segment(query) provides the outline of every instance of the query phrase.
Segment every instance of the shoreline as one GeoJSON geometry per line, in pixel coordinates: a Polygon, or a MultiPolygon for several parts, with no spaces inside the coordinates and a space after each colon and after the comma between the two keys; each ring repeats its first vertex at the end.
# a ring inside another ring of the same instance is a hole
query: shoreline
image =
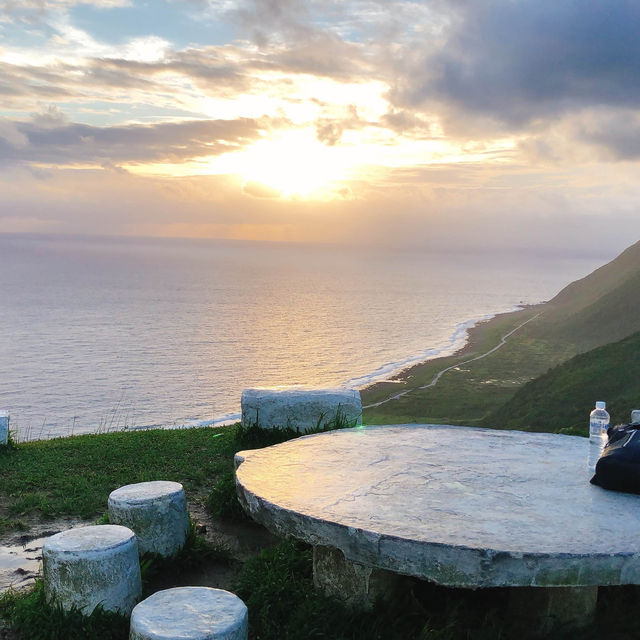
{"type": "MultiPolygon", "coordinates": [[[[426,349],[418,355],[410,356],[402,360],[383,364],[371,373],[353,377],[342,383],[334,386],[354,388],[361,392],[369,390],[377,385],[405,383],[414,370],[418,370],[437,361],[466,355],[472,344],[475,333],[483,327],[495,320],[507,316],[512,316],[520,312],[539,307],[546,302],[541,302],[534,304],[518,304],[506,310],[474,317],[456,324],[447,345],[441,348],[434,347],[426,349]]],[[[171,427],[159,427],[163,429],[185,429],[209,426],[218,427],[230,425],[240,420],[241,411],[226,414],[205,420],[195,420],[171,427]]],[[[149,429],[154,427],[139,426],[128,429],[132,431],[149,429]]]]}
{"type": "MultiPolygon", "coordinates": [[[[419,354],[408,357],[402,360],[383,364],[371,373],[354,377],[336,386],[354,388],[361,392],[363,409],[372,408],[392,399],[393,391],[389,386],[406,384],[425,369],[436,364],[458,359],[474,352],[482,340],[482,336],[494,324],[507,317],[513,317],[521,313],[544,306],[546,301],[534,304],[519,304],[504,311],[474,317],[456,324],[447,345],[441,348],[433,347],[426,349],[419,354]],[[365,405],[365,397],[385,390],[389,391],[388,398],[365,405]]],[[[216,428],[230,425],[240,421],[241,411],[224,414],[207,419],[192,419],[179,424],[160,424],[129,426],[122,432],[136,432],[156,429],[163,430],[182,430],[206,427],[216,428]]],[[[106,431],[83,431],[75,433],[57,434],[49,438],[17,438],[16,442],[32,442],[71,437],[75,435],[95,435],[106,431]]],[[[105,432],[119,432],[118,428],[105,432]]],[[[403,395],[410,391],[404,391],[403,395]]]]}
{"type": "MultiPolygon", "coordinates": [[[[527,322],[534,317],[534,312],[540,313],[548,302],[544,301],[535,304],[519,305],[514,309],[494,314],[488,317],[477,320],[466,329],[466,342],[456,350],[450,353],[437,356],[405,367],[387,379],[376,381],[360,389],[363,402],[363,410],[376,407],[392,400],[395,395],[401,396],[428,385],[418,384],[413,387],[408,386],[414,378],[424,378],[425,373],[433,369],[432,375],[439,378],[439,373],[444,373],[449,366],[453,367],[458,365],[466,356],[476,356],[479,349],[485,346],[489,334],[495,330],[507,320],[513,319],[515,327],[519,314],[528,316],[527,322]],[[398,393],[398,385],[402,385],[406,388],[398,393]]],[[[500,338],[496,339],[496,345],[500,344],[500,338]]]]}
{"type": "MultiPolygon", "coordinates": [[[[368,389],[375,385],[387,382],[396,383],[406,381],[414,370],[418,370],[427,364],[432,364],[437,360],[466,355],[472,351],[478,339],[478,333],[496,320],[522,312],[543,306],[547,302],[542,302],[534,304],[522,304],[507,310],[471,319],[457,324],[453,336],[460,332],[464,339],[464,343],[452,350],[445,348],[433,356],[418,360],[422,356],[415,356],[399,363],[391,363],[400,365],[394,367],[390,377],[374,380],[369,383],[363,384],[361,390],[368,389]]],[[[385,368],[392,365],[384,365],[380,369],[385,368]]],[[[353,380],[366,377],[362,376],[353,380]]]]}

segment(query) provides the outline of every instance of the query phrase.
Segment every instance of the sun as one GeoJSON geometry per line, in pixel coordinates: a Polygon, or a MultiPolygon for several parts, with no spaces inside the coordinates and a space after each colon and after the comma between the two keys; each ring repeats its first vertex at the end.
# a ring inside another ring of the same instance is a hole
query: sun
{"type": "Polygon", "coordinates": [[[262,185],[282,198],[312,198],[325,199],[330,196],[339,182],[348,179],[350,171],[348,157],[339,146],[327,146],[316,139],[315,130],[303,129],[279,133],[273,137],[259,141],[228,159],[228,168],[241,176],[246,183],[262,185]]]}

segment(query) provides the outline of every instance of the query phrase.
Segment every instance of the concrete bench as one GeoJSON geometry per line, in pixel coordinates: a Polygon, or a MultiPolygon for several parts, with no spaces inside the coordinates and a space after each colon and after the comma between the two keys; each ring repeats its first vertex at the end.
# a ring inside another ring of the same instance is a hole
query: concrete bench
{"type": "Polygon", "coordinates": [[[133,532],[124,526],[101,525],[72,529],[52,536],[45,541],[42,548],[45,597],[47,602],[60,604],[64,610],[78,609],[84,614],[89,616],[99,604],[104,610],[118,612],[122,615],[129,615],[141,594],[141,579],[136,538],[133,532]]]}
{"type": "Polygon", "coordinates": [[[180,587],[157,592],[136,606],[131,615],[130,633],[129,640],[246,640],[248,636],[248,610],[242,600],[232,593],[223,590],[204,587],[180,587]]]}
{"type": "Polygon", "coordinates": [[[8,443],[9,429],[9,415],[8,411],[0,411],[0,445],[5,445],[8,443]]]}
{"type": "Polygon", "coordinates": [[[110,522],[128,527],[134,531],[138,540],[139,554],[154,553],[166,557],[176,554],[184,546],[189,525],[185,494],[181,483],[165,481],[153,481],[127,485],[113,491],[108,497],[108,509],[110,522]]]}
{"type": "Polygon", "coordinates": [[[362,406],[359,391],[352,389],[318,389],[296,388],[281,389],[253,388],[242,391],[241,405],[243,425],[250,426],[257,423],[261,428],[286,427],[304,430],[326,425],[340,412],[352,427],[361,424],[362,406]]]}

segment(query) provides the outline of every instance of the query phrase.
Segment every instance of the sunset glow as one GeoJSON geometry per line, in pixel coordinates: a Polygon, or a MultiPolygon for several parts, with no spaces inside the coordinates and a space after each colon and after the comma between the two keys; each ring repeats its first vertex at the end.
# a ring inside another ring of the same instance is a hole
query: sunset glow
{"type": "Polygon", "coordinates": [[[552,3],[424,3],[405,0],[326,3],[319,2],[235,0],[229,2],[164,0],[152,3],[99,0],[45,0],[37,2],[0,2],[0,72],[4,89],[0,117],[1,200],[0,232],[41,229],[53,232],[164,235],[172,228],[183,234],[249,238],[258,224],[261,237],[318,241],[317,230],[287,202],[323,211],[335,235],[322,241],[361,242],[364,234],[377,242],[440,242],[483,241],[510,244],[551,237],[560,246],[573,246],[576,232],[588,243],[604,231],[615,247],[635,233],[635,204],[639,197],[637,135],[640,98],[623,78],[634,77],[638,39],[626,27],[638,19],[636,7],[620,2],[584,9],[552,3]],[[117,192],[125,206],[100,194],[117,192]],[[332,224],[337,220],[360,221],[348,227],[332,224]]]}

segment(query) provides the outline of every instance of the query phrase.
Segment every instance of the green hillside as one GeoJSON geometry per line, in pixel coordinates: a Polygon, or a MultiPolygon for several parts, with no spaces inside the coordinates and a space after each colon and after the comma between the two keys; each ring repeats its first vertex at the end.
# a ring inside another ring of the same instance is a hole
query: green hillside
{"type": "Polygon", "coordinates": [[[516,392],[512,399],[488,416],[483,423],[489,426],[547,431],[565,431],[587,434],[588,416],[597,400],[605,400],[613,424],[629,422],[631,409],[640,408],[640,331],[620,341],[606,345],[576,356],[526,384],[516,392]]]}
{"type": "Polygon", "coordinates": [[[620,340],[640,331],[640,241],[627,249],[615,259],[587,276],[568,285],[547,303],[528,308],[516,313],[502,315],[472,331],[471,345],[466,353],[429,362],[413,368],[392,383],[381,383],[362,391],[363,405],[369,405],[399,394],[404,395],[365,410],[364,419],[369,423],[434,422],[471,425],[484,424],[527,383],[580,353],[620,340]],[[441,377],[435,386],[429,386],[437,372],[458,363],[441,377]],[[484,356],[515,328],[515,331],[500,348],[484,356]]]}
{"type": "Polygon", "coordinates": [[[576,354],[621,339],[640,329],[640,241],[627,249],[615,259],[587,276],[568,285],[543,307],[543,313],[539,322],[529,326],[525,331],[532,339],[548,341],[553,344],[567,346],[576,354]]]}
{"type": "Polygon", "coordinates": [[[559,292],[550,302],[555,305],[561,306],[566,305],[572,309],[583,308],[591,304],[603,295],[607,294],[629,278],[637,274],[640,268],[640,241],[629,247],[612,261],[604,265],[585,277],[573,282],[559,292]]]}
{"type": "Polygon", "coordinates": [[[602,295],[593,303],[569,316],[556,327],[552,327],[549,332],[555,340],[570,342],[578,345],[580,349],[591,348],[607,342],[616,341],[640,329],[640,269],[610,291],[602,295]]]}

